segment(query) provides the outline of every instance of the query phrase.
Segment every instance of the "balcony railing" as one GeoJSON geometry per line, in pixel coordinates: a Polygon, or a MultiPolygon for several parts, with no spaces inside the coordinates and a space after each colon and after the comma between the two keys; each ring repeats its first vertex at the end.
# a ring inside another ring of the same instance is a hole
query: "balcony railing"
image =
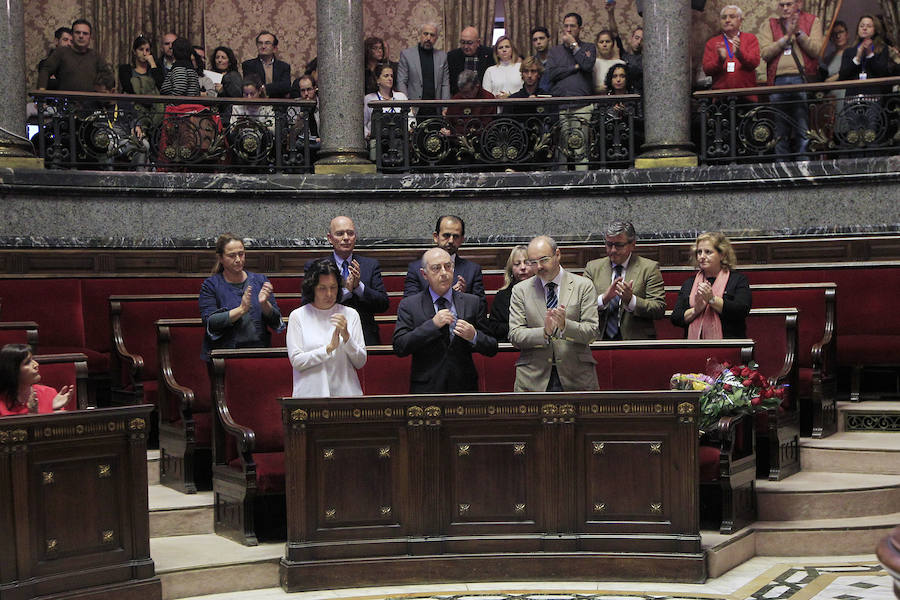
{"type": "Polygon", "coordinates": [[[699,138],[698,148],[701,163],[711,164],[733,162],[766,162],[774,160],[823,159],[896,154],[900,145],[900,97],[894,89],[900,82],[900,76],[860,81],[845,81],[800,85],[774,86],[695,92],[696,122],[699,138]],[[795,136],[794,143],[789,145],[787,136],[795,136]],[[757,102],[749,101],[747,97],[758,96],[757,102]]]}
{"type": "Polygon", "coordinates": [[[476,170],[480,171],[589,169],[632,166],[643,136],[643,123],[640,95],[534,98],[495,100],[406,101],[376,101],[369,103],[373,110],[372,136],[376,163],[380,173],[476,170]]]}
{"type": "Polygon", "coordinates": [[[31,93],[36,103],[38,130],[32,141],[39,156],[43,157],[47,168],[73,168],[154,171],[310,172],[317,144],[309,135],[309,116],[316,104],[311,101],[269,99],[218,98],[46,92],[31,93]]]}

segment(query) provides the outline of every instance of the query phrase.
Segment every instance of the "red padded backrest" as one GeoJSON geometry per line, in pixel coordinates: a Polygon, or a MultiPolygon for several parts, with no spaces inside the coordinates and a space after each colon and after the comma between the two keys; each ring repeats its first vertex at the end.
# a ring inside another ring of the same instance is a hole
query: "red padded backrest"
{"type": "Polygon", "coordinates": [[[515,364],[520,355],[519,351],[513,348],[502,348],[495,356],[489,357],[479,354],[472,354],[479,374],[479,390],[488,393],[510,392],[514,391],[516,372],[515,364]]]}
{"type": "MultiPolygon", "coordinates": [[[[199,324],[195,326],[174,326],[169,328],[171,340],[169,346],[169,352],[175,381],[179,384],[192,390],[194,394],[193,413],[208,413],[211,409],[211,385],[206,361],[202,358],[202,343],[205,329],[199,324]]],[[[169,414],[178,414],[177,406],[169,414]]]]}
{"type": "Polygon", "coordinates": [[[121,313],[122,334],[125,347],[129,353],[140,356],[144,359],[143,381],[156,380],[158,373],[157,338],[155,322],[160,319],[196,318],[199,312],[197,300],[193,298],[189,300],[152,300],[120,301],[121,313]]]}
{"type": "MultiPolygon", "coordinates": [[[[85,346],[99,352],[112,352],[112,338],[108,300],[110,295],[123,295],[198,294],[204,277],[129,277],[107,278],[86,278],[80,280],[83,302],[83,316],[85,332],[85,346]]],[[[199,317],[199,308],[195,308],[194,313],[188,316],[199,317]]]]}
{"type": "MultiPolygon", "coordinates": [[[[799,309],[798,328],[798,366],[803,367],[812,367],[811,354],[812,346],[821,341],[825,331],[826,306],[825,301],[825,290],[820,288],[807,289],[799,288],[772,290],[757,289],[753,289],[753,307],[758,308],[768,308],[793,307],[799,309]]],[[[760,358],[761,347],[757,345],[756,349],[757,361],[762,365],[760,358]]],[[[764,367],[764,373],[771,374],[768,367],[764,367]]],[[[754,337],[749,330],[747,335],[754,337]]]]}
{"type": "Polygon", "coordinates": [[[366,363],[358,372],[361,386],[365,395],[386,395],[409,394],[409,389],[411,366],[411,356],[398,357],[387,351],[369,352],[366,363]]]}
{"type": "Polygon", "coordinates": [[[4,329],[0,328],[0,347],[1,347],[7,344],[29,344],[28,335],[29,328],[22,327],[24,328],[4,329]]]}
{"type": "Polygon", "coordinates": [[[382,314],[393,315],[397,315],[397,311],[400,301],[403,299],[402,295],[389,295],[389,306],[387,312],[382,314]]]}
{"type": "Polygon", "coordinates": [[[396,327],[396,322],[388,322],[378,321],[377,324],[379,331],[380,340],[384,343],[388,343],[391,342],[394,331],[396,327]]]}
{"type": "MultiPolygon", "coordinates": [[[[783,366],[787,349],[785,318],[784,314],[751,314],[747,319],[747,336],[755,341],[754,352],[754,360],[758,363],[760,373],[769,378],[780,372],[783,366]]],[[[798,326],[801,319],[798,318],[798,326]]]]}
{"type": "MultiPolygon", "coordinates": [[[[39,341],[43,347],[69,347],[80,348],[85,347],[85,329],[83,323],[82,296],[81,289],[78,279],[60,278],[47,279],[5,279],[0,284],[0,294],[3,298],[2,313],[4,321],[35,321],[39,324],[40,337],[39,341]]],[[[101,312],[106,313],[105,306],[101,312]]]]}
{"type": "Polygon", "coordinates": [[[292,368],[286,356],[268,358],[229,358],[225,360],[225,401],[233,420],[237,423],[253,430],[256,435],[256,452],[267,452],[284,451],[284,434],[281,416],[281,406],[277,398],[292,396],[292,368]]]}
{"type": "Polygon", "coordinates": [[[383,282],[386,292],[397,291],[402,292],[404,288],[405,274],[389,275],[383,274],[383,282]]]}
{"type": "Polygon", "coordinates": [[[65,362],[40,362],[39,369],[41,377],[40,383],[53,388],[59,391],[66,385],[72,387],[73,391],[70,400],[65,409],[70,411],[78,409],[76,365],[74,361],[69,361],[65,362]]]}
{"type": "Polygon", "coordinates": [[[679,289],[667,289],[665,293],[665,305],[667,310],[673,310],[679,294],[679,289]]]}
{"type": "Polygon", "coordinates": [[[289,317],[291,312],[295,310],[301,306],[302,300],[298,293],[289,296],[276,294],[276,302],[283,317],[289,317]]]}
{"type": "Polygon", "coordinates": [[[655,320],[654,323],[657,339],[684,339],[684,328],[673,325],[667,314],[664,318],[655,320]]]}
{"type": "MultiPolygon", "coordinates": [[[[279,275],[270,276],[266,274],[273,286],[276,298],[283,294],[300,294],[303,280],[302,273],[295,276],[279,275]]],[[[281,308],[281,302],[279,298],[278,303],[281,308]]],[[[286,317],[288,313],[284,313],[286,317]]]]}
{"type": "Polygon", "coordinates": [[[504,287],[505,278],[504,274],[493,274],[483,273],[483,282],[485,290],[490,291],[496,291],[504,287]]]}
{"type": "MultiPolygon", "coordinates": [[[[687,279],[695,274],[694,269],[683,269],[681,268],[675,269],[663,267],[661,270],[665,286],[681,286],[685,281],[687,279]]],[[[671,308],[668,304],[667,302],[667,307],[671,308]]]]}
{"type": "Polygon", "coordinates": [[[714,358],[721,362],[740,363],[740,347],[715,347],[637,348],[594,349],[593,354],[597,361],[597,370],[601,389],[622,390],[642,390],[669,389],[671,376],[676,373],[705,372],[708,358],[714,358]]]}

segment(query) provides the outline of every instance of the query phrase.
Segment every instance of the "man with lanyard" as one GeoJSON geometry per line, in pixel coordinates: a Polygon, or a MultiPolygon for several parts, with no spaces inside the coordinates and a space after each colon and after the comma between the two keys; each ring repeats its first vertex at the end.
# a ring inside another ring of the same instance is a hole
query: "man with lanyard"
{"type": "MultiPolygon", "coordinates": [[[[781,17],[771,17],[761,28],[759,38],[761,57],[767,64],[767,84],[779,86],[801,84],[814,80],[818,67],[817,57],[825,41],[820,22],[816,16],[802,11],[802,0],[776,0],[781,17]]],[[[807,133],[809,120],[806,92],[777,92],[770,95],[771,104],[787,103],[778,108],[795,122],[793,129],[785,117],[776,121],[776,154],[780,157],[790,154],[801,155],[806,152],[808,144],[807,133]]]]}
{"type": "MultiPolygon", "coordinates": [[[[759,42],[753,34],[741,32],[743,13],[737,5],[726,5],[720,12],[722,31],[708,40],[705,47],[702,64],[705,74],[713,78],[712,89],[731,89],[756,86],[756,69],[760,61],[759,42]]],[[[754,95],[743,97],[746,101],[756,103],[758,98],[754,95]]]]}

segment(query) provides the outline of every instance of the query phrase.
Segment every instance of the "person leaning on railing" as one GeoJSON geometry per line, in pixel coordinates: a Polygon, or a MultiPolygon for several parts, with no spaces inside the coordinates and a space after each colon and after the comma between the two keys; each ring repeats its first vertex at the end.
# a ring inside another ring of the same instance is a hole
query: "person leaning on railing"
{"type": "MultiPolygon", "coordinates": [[[[159,96],[160,92],[159,87],[163,83],[165,76],[163,67],[158,66],[152,54],[149,41],[141,35],[134,40],[132,47],[132,56],[130,64],[119,64],[118,69],[118,78],[123,93],[130,94],[159,96]]],[[[135,104],[135,109],[149,120],[150,125],[158,125],[162,118],[164,106],[161,102],[152,104],[135,104]]]]}
{"type": "MultiPolygon", "coordinates": [[[[375,161],[376,153],[376,142],[372,136],[372,121],[373,109],[370,105],[370,101],[391,100],[407,100],[407,96],[403,92],[393,91],[394,79],[394,68],[388,63],[380,63],[375,66],[374,73],[378,88],[374,93],[367,94],[364,98],[364,135],[369,146],[370,158],[375,161]]],[[[396,107],[382,108],[384,113],[399,113],[405,110],[396,107]]],[[[414,127],[414,119],[410,116],[408,127],[414,127]]]]}
{"type": "MultiPolygon", "coordinates": [[[[743,11],[737,5],[727,5],[720,10],[721,31],[706,42],[702,62],[704,73],[712,78],[712,90],[756,87],[756,69],[761,60],[759,43],[755,35],[741,31],[743,11]]],[[[759,98],[755,95],[750,95],[742,99],[755,104],[759,98]]]]}

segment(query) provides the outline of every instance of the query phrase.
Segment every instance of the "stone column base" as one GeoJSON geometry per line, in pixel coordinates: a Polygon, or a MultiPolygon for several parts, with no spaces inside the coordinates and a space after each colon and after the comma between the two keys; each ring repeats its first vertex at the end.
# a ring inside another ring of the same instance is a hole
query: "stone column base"
{"type": "Polygon", "coordinates": [[[639,157],[635,159],[635,168],[641,169],[672,167],[698,167],[698,157],[695,155],[687,155],[685,156],[651,157],[639,157]]]}
{"type": "Polygon", "coordinates": [[[0,167],[9,168],[23,168],[44,169],[44,160],[39,157],[35,157],[34,149],[30,143],[24,139],[12,136],[0,131],[0,167]]]}
{"type": "Polygon", "coordinates": [[[353,153],[338,153],[326,157],[316,162],[314,166],[314,172],[317,174],[372,174],[376,173],[376,165],[369,160],[361,157],[357,154],[353,153]]]}

